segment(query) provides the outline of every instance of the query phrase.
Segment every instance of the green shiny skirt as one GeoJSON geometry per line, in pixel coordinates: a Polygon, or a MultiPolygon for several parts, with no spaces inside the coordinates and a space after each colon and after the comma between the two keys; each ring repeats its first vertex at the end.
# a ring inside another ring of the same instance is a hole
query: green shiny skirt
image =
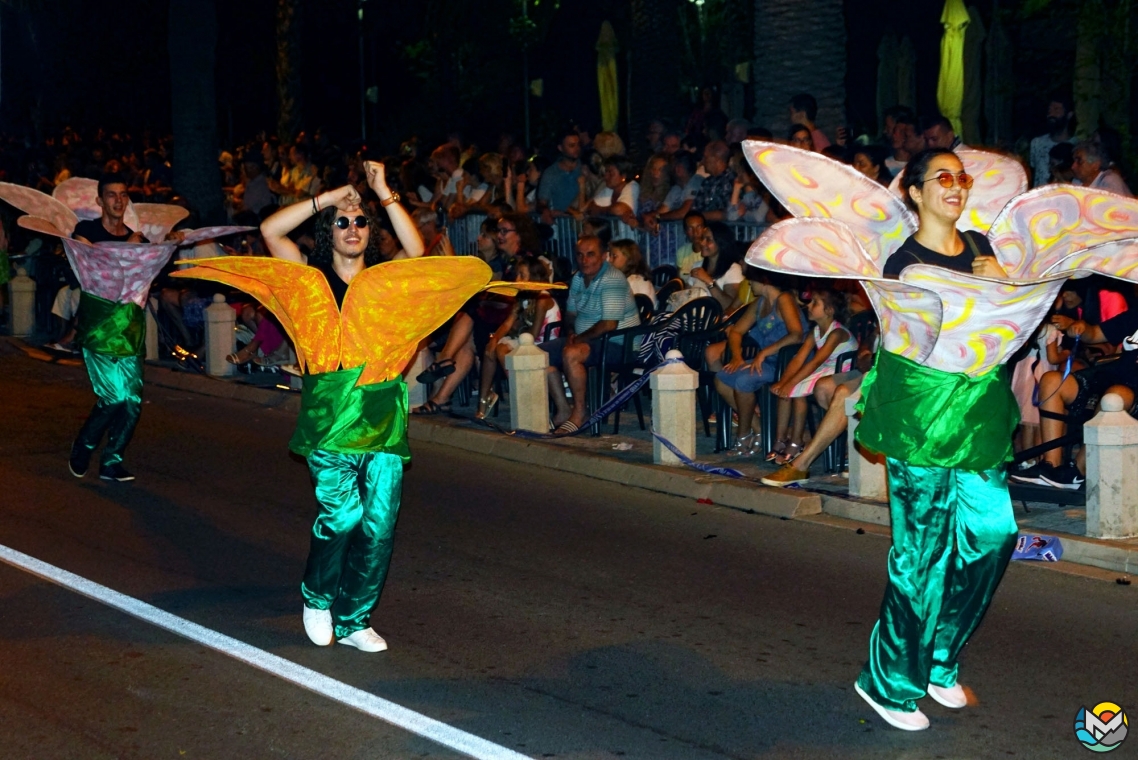
{"type": "Polygon", "coordinates": [[[73,450],[85,449],[92,453],[106,434],[107,442],[102,452],[100,462],[102,469],[122,462],[125,450],[132,437],[141,414],[141,398],[143,383],[143,359],[139,356],[112,356],[83,348],[83,355],[87,372],[97,399],[95,405],[74,441],[73,450]]]}

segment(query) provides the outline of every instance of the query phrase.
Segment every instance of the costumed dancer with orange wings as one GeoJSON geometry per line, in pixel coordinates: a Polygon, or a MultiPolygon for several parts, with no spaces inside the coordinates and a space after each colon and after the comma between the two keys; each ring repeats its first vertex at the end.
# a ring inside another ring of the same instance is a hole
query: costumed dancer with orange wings
{"type": "Polygon", "coordinates": [[[281,209],[261,225],[271,258],[232,257],[198,260],[195,267],[174,275],[228,283],[256,298],[279,319],[292,340],[305,375],[300,415],[289,449],[306,458],[314,482],[318,508],[302,585],[304,630],[315,644],[325,646],[335,641],[368,652],[384,651],[388,644],[368,625],[388,572],[401,496],[403,466],[411,458],[407,442],[408,396],[401,373],[416,353],[420,341],[448,320],[470,297],[492,286],[496,292],[514,292],[525,283],[490,283],[491,269],[478,257],[420,258],[424,248],[414,224],[386,183],[382,163],[366,162],[367,180],[386,210],[409,259],[380,263],[374,224],[354,187],[345,186],[281,209]],[[316,247],[307,263],[287,234],[315,215],[316,247]]]}

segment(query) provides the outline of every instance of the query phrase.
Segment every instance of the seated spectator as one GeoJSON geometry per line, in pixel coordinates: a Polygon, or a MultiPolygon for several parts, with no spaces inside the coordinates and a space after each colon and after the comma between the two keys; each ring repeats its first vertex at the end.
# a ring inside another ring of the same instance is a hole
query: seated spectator
{"type": "Polygon", "coordinates": [[[506,258],[501,252],[498,246],[498,222],[488,218],[481,223],[479,234],[476,241],[476,254],[490,266],[495,279],[502,279],[506,263],[506,258]]]}
{"type": "Polygon", "coordinates": [[[683,218],[684,233],[688,242],[681,245],[677,248],[675,259],[679,277],[688,283],[692,270],[701,265],[704,255],[702,247],[703,236],[706,228],[706,221],[702,213],[695,211],[687,213],[683,218]]]}
{"type": "MultiPolygon", "coordinates": [[[[761,387],[774,381],[777,370],[777,356],[782,347],[801,343],[804,333],[804,323],[790,277],[756,268],[748,268],[749,285],[756,297],[739,319],[727,329],[727,340],[707,348],[707,360],[710,368],[716,371],[716,389],[738,416],[739,437],[730,454],[734,456],[748,456],[761,449],[761,429],[755,416],[756,393],[761,387]],[[745,337],[760,348],[754,359],[748,362],[743,359],[742,344],[745,337]],[[722,360],[725,350],[730,350],[730,359],[724,364],[722,360]]],[[[729,424],[725,419],[719,424],[729,424]]]]}
{"type": "Polygon", "coordinates": [[[289,148],[288,156],[290,168],[283,170],[279,181],[269,180],[269,186],[272,191],[280,196],[278,205],[285,206],[316,196],[321,190],[321,182],[317,168],[310,161],[307,147],[299,142],[289,148]]]}
{"type": "MultiPolygon", "coordinates": [[[[614,267],[607,263],[601,241],[597,237],[583,236],[577,241],[576,252],[578,271],[571,280],[567,304],[566,326],[562,337],[542,344],[542,348],[549,354],[548,376],[551,395],[557,410],[554,420],[555,431],[562,434],[574,433],[586,421],[587,368],[599,363],[603,335],[611,331],[639,325],[638,311],[626,278],[614,267]],[[564,392],[562,371],[572,392],[573,402],[571,409],[564,392]]],[[[621,338],[608,342],[608,361],[619,361],[623,351],[621,338]]]]}
{"type": "Polygon", "coordinates": [[[241,165],[242,169],[242,202],[235,212],[246,210],[258,215],[265,207],[276,202],[268,183],[268,179],[265,175],[265,169],[259,154],[250,152],[245,157],[241,165]]]}
{"type": "Polygon", "coordinates": [[[875,315],[863,297],[850,297],[849,304],[852,316],[846,326],[851,335],[858,339],[858,358],[854,369],[820,378],[815,386],[813,397],[825,413],[810,441],[795,460],[768,476],[761,478],[763,484],[778,487],[786,487],[808,481],[810,466],[824,453],[831,443],[846,432],[848,421],[845,408],[847,398],[859,392],[864,374],[872,365],[876,348],[877,329],[875,315]]]}
{"type": "Polygon", "coordinates": [[[61,287],[56,294],[52,307],[51,312],[56,322],[54,329],[55,340],[46,347],[70,353],[78,353],[78,349],[74,344],[80,297],[80,290],[73,274],[69,270],[67,274],[68,284],[61,287]]]}
{"type": "Polygon", "coordinates": [[[439,207],[448,208],[454,203],[458,196],[458,183],[463,177],[461,156],[459,147],[451,142],[442,144],[432,152],[428,161],[429,170],[435,178],[435,186],[430,203],[433,209],[439,207]]]}
{"type": "Polygon", "coordinates": [[[810,128],[802,124],[796,123],[790,127],[788,135],[788,144],[794,147],[809,151],[815,151],[816,148],[810,128]]]}
{"type": "Polygon", "coordinates": [[[926,149],[923,136],[917,129],[916,119],[909,110],[896,112],[891,139],[892,155],[886,159],[886,166],[893,175],[897,176],[905,167],[911,158],[926,149]]]}
{"type": "Polygon", "coordinates": [[[654,302],[656,297],[656,289],[651,280],[651,275],[638,244],[628,238],[611,242],[609,260],[611,264],[625,276],[633,295],[645,295],[654,302]]]}
{"type": "MultiPolygon", "coordinates": [[[[554,323],[561,321],[560,307],[547,290],[539,293],[519,293],[512,313],[491,336],[483,353],[480,384],[479,409],[475,416],[479,420],[492,414],[499,400],[498,394],[492,389],[498,366],[504,365],[506,355],[518,346],[518,339],[521,334],[528,333],[534,338],[534,343],[540,345],[544,341],[547,328],[554,323]]],[[[515,280],[525,282],[548,282],[551,274],[543,261],[531,256],[526,256],[519,259],[515,267],[515,280]]],[[[554,326],[550,331],[550,339],[558,337],[559,329],[554,326]]]]}
{"type": "Polygon", "coordinates": [[[845,296],[839,292],[828,288],[814,287],[807,309],[807,317],[814,325],[812,341],[805,341],[785,369],[781,379],[771,384],[769,392],[779,397],[778,416],[780,434],[768,457],[768,461],[774,461],[781,465],[792,463],[803,450],[808,401],[819,379],[835,375],[837,359],[841,354],[858,350],[858,343],[840,323],[845,317],[845,296]],[[783,422],[790,417],[793,410],[793,420],[788,436],[783,422]]]}
{"type": "Polygon", "coordinates": [[[713,223],[704,228],[701,241],[702,263],[691,270],[688,280],[689,286],[705,289],[711,297],[715,298],[726,311],[735,301],[740,285],[745,280],[740,261],[741,257],[732,232],[724,223],[713,223]]]}
{"type": "Polygon", "coordinates": [[[248,343],[237,351],[226,356],[228,362],[237,365],[242,365],[254,362],[261,366],[269,367],[296,364],[296,355],[273,316],[258,304],[241,304],[240,309],[240,320],[245,327],[253,333],[248,343]]]}
{"type": "Polygon", "coordinates": [[[480,213],[484,211],[484,199],[490,200],[491,185],[482,177],[480,162],[471,158],[462,165],[462,177],[459,181],[456,188],[456,199],[447,209],[448,218],[453,219],[461,218],[469,213],[480,213]]]}
{"type": "Polygon", "coordinates": [[[418,208],[412,216],[424,245],[426,256],[453,256],[455,253],[444,226],[441,230],[438,225],[438,217],[435,211],[429,208],[418,208]]]}
{"type": "Polygon", "coordinates": [[[726,143],[716,140],[707,145],[703,153],[703,166],[708,175],[701,184],[693,200],[693,210],[700,211],[708,222],[725,221],[736,174],[729,167],[730,150],[726,143]]]}
{"type": "Polygon", "coordinates": [[[392,224],[385,215],[378,218],[375,231],[380,258],[383,262],[412,258],[402,247],[392,224]]]}
{"type": "Polygon", "coordinates": [[[748,131],[751,127],[750,123],[745,119],[741,118],[733,118],[727,122],[724,135],[724,141],[730,146],[736,145],[742,142],[748,135],[748,131]]]}
{"type": "Polygon", "coordinates": [[[637,227],[636,210],[639,204],[640,185],[634,178],[634,167],[631,162],[622,156],[615,156],[604,159],[604,187],[598,190],[586,207],[585,213],[589,215],[615,216],[630,226],[637,227]]]}
{"type": "Polygon", "coordinates": [[[1049,183],[1061,183],[1072,184],[1075,179],[1073,168],[1073,154],[1074,146],[1068,142],[1063,142],[1053,146],[1048,155],[1049,183]]]}
{"type": "Polygon", "coordinates": [[[671,169],[675,184],[671,188],[654,216],[656,222],[683,219],[692,209],[695,196],[705,178],[696,172],[696,161],[690,153],[682,152],[674,156],[671,169]]]}
{"type": "Polygon", "coordinates": [[[1108,155],[1102,145],[1092,141],[1084,141],[1075,146],[1073,153],[1072,169],[1076,180],[1083,186],[1104,189],[1131,198],[1131,192],[1118,170],[1111,165],[1112,156],[1108,155]]]}
{"type": "Polygon", "coordinates": [[[660,208],[672,187],[672,173],[667,158],[662,155],[653,155],[648,161],[643,172],[638,206],[635,213],[641,218],[653,214],[660,208]]]}
{"type": "Polygon", "coordinates": [[[601,239],[604,250],[608,251],[613,239],[612,225],[609,218],[601,217],[587,217],[582,222],[582,236],[595,236],[601,239]]]}
{"type": "Polygon", "coordinates": [[[660,153],[669,158],[673,158],[681,152],[683,136],[679,131],[673,130],[665,133],[662,138],[661,143],[660,153]]]}
{"type": "MultiPolygon", "coordinates": [[[[1084,390],[1091,398],[1113,393],[1122,397],[1124,410],[1133,408],[1138,390],[1138,310],[1131,309],[1097,325],[1059,315],[1052,316],[1052,323],[1068,336],[1087,344],[1108,344],[1121,347],[1120,357],[1083,372],[1049,371],[1042,376],[1039,387],[1039,409],[1064,415],[1080,393],[1084,390]]],[[[1086,481],[1075,462],[1063,462],[1063,447],[1055,447],[1045,452],[1040,463],[1031,468],[1011,475],[1012,479],[1022,482],[1042,484],[1075,491],[1086,481]]],[[[1044,417],[1040,420],[1041,434],[1044,443],[1054,441],[1066,434],[1066,425],[1062,421],[1044,417]]]]}
{"type": "Polygon", "coordinates": [[[1044,374],[1064,365],[1070,352],[1062,348],[1063,333],[1050,322],[1050,317],[1039,326],[1025,347],[1026,351],[1015,364],[1011,381],[1012,390],[1020,410],[1020,424],[1016,437],[1015,448],[1017,452],[1032,448],[1040,444],[1040,417],[1035,403],[1038,386],[1044,374]]]}
{"type": "Polygon", "coordinates": [[[810,134],[812,146],[810,150],[821,151],[830,146],[831,142],[821,130],[815,124],[818,106],[814,97],[804,93],[795,96],[790,100],[789,115],[791,123],[804,125],[810,134]]]}
{"type": "Polygon", "coordinates": [[[853,153],[852,166],[865,176],[887,187],[894,177],[886,165],[887,154],[884,148],[876,145],[857,146],[853,153]]]}
{"type": "Polygon", "coordinates": [[[434,190],[436,183],[427,166],[424,162],[409,158],[401,165],[399,173],[400,184],[406,191],[402,200],[413,208],[430,207],[434,194],[434,190]]]}
{"type": "Polygon", "coordinates": [[[625,146],[621,137],[616,132],[600,132],[594,138],[592,147],[595,152],[599,154],[602,160],[618,156],[626,155],[625,146]]]}

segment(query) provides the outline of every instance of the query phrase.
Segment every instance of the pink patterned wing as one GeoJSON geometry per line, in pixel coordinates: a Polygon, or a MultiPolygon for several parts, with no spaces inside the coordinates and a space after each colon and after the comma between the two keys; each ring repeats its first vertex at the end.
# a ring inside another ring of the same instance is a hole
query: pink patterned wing
{"type": "Polygon", "coordinates": [[[55,234],[70,236],[79,219],[67,206],[50,196],[36,190],[15,184],[0,182],[0,198],[29,215],[44,219],[58,230],[55,234]]]}
{"type": "Polygon", "coordinates": [[[862,283],[878,316],[883,349],[920,363],[924,362],[934,349],[940,327],[942,306],[937,293],[895,280],[879,279],[862,283]]]}
{"type": "MultiPolygon", "coordinates": [[[[955,152],[962,162],[965,172],[974,177],[974,185],[970,192],[966,209],[957,224],[960,230],[975,230],[986,234],[993,222],[1011,200],[1026,191],[1028,185],[1026,173],[1019,161],[997,153],[969,148],[958,148],[955,152]]],[[[895,176],[890,185],[890,191],[903,198],[900,184],[904,171],[895,176]]]]}
{"type": "Polygon", "coordinates": [[[178,247],[183,247],[191,245],[207,240],[222,238],[231,235],[253,230],[254,228],[246,226],[220,226],[216,227],[209,227],[186,231],[184,238],[178,243],[178,247]]]}
{"type": "Polygon", "coordinates": [[[958,223],[959,228],[965,230],[971,229],[985,234],[999,214],[1012,199],[1026,191],[1028,187],[1026,172],[1017,160],[998,153],[967,148],[959,148],[955,152],[961,159],[966,172],[975,178],[963,216],[958,223]]]}
{"type": "Polygon", "coordinates": [[[820,218],[795,218],[781,221],[773,225],[752,243],[746,257],[747,263],[760,268],[812,277],[860,278],[877,278],[879,274],[873,260],[849,227],[840,221],[820,218]]]}
{"type": "Polygon", "coordinates": [[[188,210],[172,204],[140,203],[133,206],[138,219],[138,228],[147,239],[154,243],[162,243],[176,224],[186,218],[189,214],[188,210]]]}
{"type": "Polygon", "coordinates": [[[1010,277],[1019,278],[1040,277],[1053,270],[1073,253],[1108,242],[1127,240],[1138,236],[1138,201],[1098,189],[1059,184],[1045,186],[1026,193],[1013,200],[996,219],[987,235],[1010,277]]]}
{"type": "Polygon", "coordinates": [[[107,244],[90,244],[64,237],[63,243],[65,251],[82,290],[102,298],[119,303],[123,290],[123,274],[118,262],[119,255],[107,244]]]}
{"type": "Polygon", "coordinates": [[[1113,277],[1138,282],[1138,238],[1131,238],[1098,244],[1071,254],[1048,269],[1048,275],[1066,274],[1077,277],[1094,272],[1113,277]]]}
{"type": "Polygon", "coordinates": [[[121,274],[121,288],[118,303],[133,302],[145,308],[151,284],[169,260],[176,249],[175,244],[150,245],[118,243],[103,244],[113,249],[121,274]]]}
{"type": "Polygon", "coordinates": [[[763,183],[795,217],[814,217],[834,219],[846,223],[869,256],[877,272],[881,271],[885,261],[917,228],[915,217],[898,197],[879,184],[865,177],[851,167],[816,153],[774,143],[759,141],[744,141],[743,146],[744,154],[763,183]]]}
{"type": "Polygon", "coordinates": [[[1065,277],[1057,276],[1050,279],[1018,283],[998,282],[930,265],[911,265],[901,275],[901,282],[938,294],[943,309],[940,327],[934,347],[923,363],[931,368],[947,372],[979,376],[1003,364],[1030,336],[1052,306],[1065,277]]]}
{"type": "Polygon", "coordinates": [[[98,192],[98,184],[97,180],[79,177],[72,177],[57,185],[52,192],[52,196],[72,210],[81,220],[101,219],[102,211],[97,202],[98,192]]]}

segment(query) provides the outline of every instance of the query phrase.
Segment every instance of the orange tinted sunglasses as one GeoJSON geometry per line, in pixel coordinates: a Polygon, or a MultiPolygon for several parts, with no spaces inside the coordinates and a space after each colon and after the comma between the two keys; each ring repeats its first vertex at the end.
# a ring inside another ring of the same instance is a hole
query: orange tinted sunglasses
{"type": "Polygon", "coordinates": [[[963,172],[956,175],[946,172],[942,172],[934,177],[926,178],[922,183],[934,180],[937,180],[942,187],[946,188],[950,188],[957,182],[959,182],[960,187],[965,190],[969,189],[973,186],[974,180],[973,176],[963,172]]]}

